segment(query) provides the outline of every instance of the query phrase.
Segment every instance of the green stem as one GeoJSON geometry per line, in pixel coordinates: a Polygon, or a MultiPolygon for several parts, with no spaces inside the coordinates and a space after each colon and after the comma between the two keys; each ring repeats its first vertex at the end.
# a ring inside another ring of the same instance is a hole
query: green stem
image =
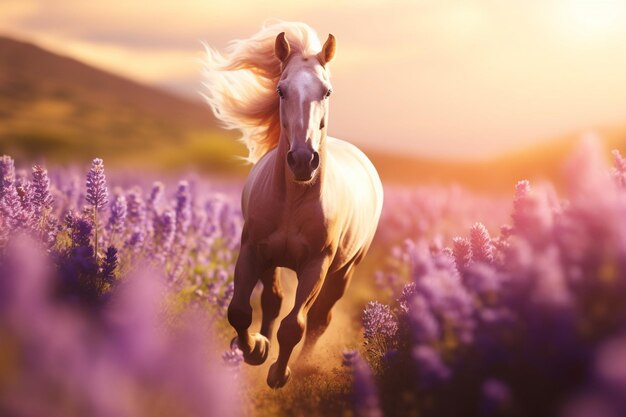
{"type": "Polygon", "coordinates": [[[94,257],[96,261],[97,264],[98,260],[98,230],[97,205],[94,205],[94,230],[95,228],[94,237],[94,257]]]}

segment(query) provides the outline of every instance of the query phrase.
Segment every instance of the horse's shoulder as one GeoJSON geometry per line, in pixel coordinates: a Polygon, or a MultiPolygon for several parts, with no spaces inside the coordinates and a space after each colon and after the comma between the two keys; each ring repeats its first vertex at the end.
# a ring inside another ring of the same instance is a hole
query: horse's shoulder
{"type": "MultiPolygon", "coordinates": [[[[267,196],[268,190],[268,182],[269,174],[272,168],[276,152],[277,150],[273,149],[268,152],[252,166],[252,167],[244,185],[242,196],[242,207],[245,213],[246,212],[251,200],[256,196],[267,196]]],[[[263,198],[264,201],[268,199],[263,198]]]]}
{"type": "Polygon", "coordinates": [[[367,177],[370,181],[369,182],[374,189],[376,194],[382,195],[382,185],[377,171],[372,163],[366,155],[358,147],[347,141],[328,136],[328,147],[329,153],[334,162],[334,167],[342,178],[342,180],[349,179],[355,173],[358,177],[355,179],[361,182],[367,177]]]}

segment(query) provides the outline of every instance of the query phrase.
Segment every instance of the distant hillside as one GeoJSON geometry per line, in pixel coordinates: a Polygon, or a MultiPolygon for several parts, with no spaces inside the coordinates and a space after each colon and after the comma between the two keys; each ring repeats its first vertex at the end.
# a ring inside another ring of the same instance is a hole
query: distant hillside
{"type": "Polygon", "coordinates": [[[0,36],[0,151],[35,160],[45,154],[45,159],[62,162],[80,157],[92,157],[96,155],[123,162],[148,160],[168,166],[175,166],[190,157],[190,163],[217,169],[240,169],[234,159],[224,158],[224,154],[241,155],[244,149],[216,126],[216,122],[207,106],[129,80],[100,70],[73,59],[55,54],[34,45],[0,36]]]}
{"type": "MultiPolygon", "coordinates": [[[[576,132],[562,137],[544,141],[544,143],[527,149],[484,161],[474,162],[456,162],[372,152],[368,154],[379,171],[384,182],[401,184],[432,183],[456,183],[480,191],[511,193],[517,181],[522,179],[537,180],[548,179],[560,186],[563,179],[562,170],[564,162],[581,139],[581,132],[576,132]]],[[[622,128],[602,128],[595,131],[604,142],[609,159],[609,150],[618,149],[626,155],[626,126],[622,128]]]]}

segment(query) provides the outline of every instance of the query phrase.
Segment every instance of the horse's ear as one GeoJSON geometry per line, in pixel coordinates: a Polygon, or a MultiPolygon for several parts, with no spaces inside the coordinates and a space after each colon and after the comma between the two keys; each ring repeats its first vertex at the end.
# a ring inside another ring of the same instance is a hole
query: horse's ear
{"type": "Polygon", "coordinates": [[[291,51],[291,49],[285,35],[285,32],[281,32],[277,37],[275,43],[275,54],[278,59],[283,63],[285,63],[291,51]]]}
{"type": "Polygon", "coordinates": [[[321,51],[317,55],[319,62],[324,66],[330,61],[332,60],[335,54],[336,50],[336,41],[335,37],[331,34],[329,34],[327,39],[323,46],[321,51]]]}

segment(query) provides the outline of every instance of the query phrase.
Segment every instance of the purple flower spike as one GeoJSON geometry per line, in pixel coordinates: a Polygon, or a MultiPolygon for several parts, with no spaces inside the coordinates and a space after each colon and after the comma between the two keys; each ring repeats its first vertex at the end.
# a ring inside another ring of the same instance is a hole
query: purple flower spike
{"type": "Polygon", "coordinates": [[[6,188],[11,185],[15,185],[15,171],[14,162],[12,158],[7,155],[3,155],[0,159],[0,199],[4,196],[6,188]]]}
{"type": "Polygon", "coordinates": [[[145,205],[140,190],[134,188],[128,192],[126,197],[127,203],[127,218],[129,223],[135,226],[142,227],[145,219],[145,205]]]}
{"type": "Polygon", "coordinates": [[[354,412],[357,417],[383,417],[379,402],[377,391],[371,369],[367,363],[357,354],[351,359],[351,365],[353,377],[352,396],[354,412]]]}
{"type": "Polygon", "coordinates": [[[369,340],[374,338],[379,335],[386,339],[392,339],[395,335],[398,329],[398,325],[396,319],[391,312],[390,307],[375,301],[368,303],[363,313],[362,321],[364,329],[364,337],[369,340]]]}
{"type": "Polygon", "coordinates": [[[74,221],[72,225],[73,228],[72,233],[72,242],[75,247],[86,247],[90,246],[91,235],[93,231],[93,227],[91,223],[84,219],[80,218],[74,221]]]}
{"type": "Polygon", "coordinates": [[[419,346],[416,346],[413,352],[413,356],[418,367],[421,383],[426,387],[438,384],[448,379],[451,375],[451,371],[443,361],[439,353],[429,346],[423,345],[419,346]]]}
{"type": "Polygon", "coordinates": [[[176,206],[175,210],[176,216],[176,230],[178,241],[182,243],[184,240],[191,222],[191,199],[188,181],[180,181],[176,194],[176,206]]]}
{"type": "Polygon", "coordinates": [[[175,211],[169,210],[160,215],[158,231],[159,243],[157,247],[157,258],[164,262],[171,249],[174,241],[176,231],[175,216],[175,211]]]}
{"type": "Polygon", "coordinates": [[[243,356],[243,352],[239,348],[235,347],[229,351],[223,352],[222,357],[223,361],[226,366],[236,371],[238,371],[244,359],[243,356]]]}
{"type": "Polygon", "coordinates": [[[104,167],[102,159],[97,158],[92,161],[92,166],[87,175],[87,179],[86,183],[87,189],[86,201],[92,206],[95,211],[102,211],[108,203],[108,193],[105,174],[104,171],[104,167]]]}
{"type": "Polygon", "coordinates": [[[164,184],[158,181],[153,183],[152,189],[151,189],[147,203],[150,208],[156,209],[156,207],[159,203],[163,195],[164,191],[164,184]]]}
{"type": "Polygon", "coordinates": [[[110,215],[108,223],[108,229],[112,232],[116,233],[120,233],[124,230],[127,213],[127,204],[125,196],[122,193],[118,193],[114,198],[113,202],[110,206],[110,215]]]}
{"type": "Polygon", "coordinates": [[[504,383],[498,379],[490,378],[485,381],[482,386],[481,393],[482,396],[481,403],[483,414],[487,416],[498,415],[503,415],[506,410],[510,405],[511,401],[511,393],[509,387],[504,383]]]}
{"type": "Polygon", "coordinates": [[[626,160],[616,148],[612,152],[614,159],[614,168],[612,169],[612,173],[615,183],[621,188],[626,188],[626,160]]]}
{"type": "Polygon", "coordinates": [[[115,277],[115,271],[118,265],[118,253],[117,249],[113,246],[109,246],[105,254],[105,257],[102,268],[102,276],[105,281],[110,284],[113,284],[115,277]]]}
{"type": "Polygon", "coordinates": [[[488,231],[484,225],[480,223],[475,223],[472,227],[470,232],[471,252],[473,261],[477,262],[481,262],[489,264],[493,263],[494,260],[493,247],[492,241],[488,231]]]}
{"type": "Polygon", "coordinates": [[[52,211],[53,198],[50,192],[50,182],[47,170],[39,165],[35,165],[32,170],[33,203],[36,212],[40,217],[44,212],[52,211]]]}
{"type": "Polygon", "coordinates": [[[456,264],[459,271],[463,271],[469,266],[472,261],[472,247],[470,241],[465,238],[457,237],[453,239],[453,252],[456,264]]]}
{"type": "Polygon", "coordinates": [[[0,212],[1,212],[8,230],[12,230],[19,227],[22,223],[23,217],[23,208],[20,196],[16,187],[14,161],[8,156],[5,155],[0,158],[0,212]]]}

